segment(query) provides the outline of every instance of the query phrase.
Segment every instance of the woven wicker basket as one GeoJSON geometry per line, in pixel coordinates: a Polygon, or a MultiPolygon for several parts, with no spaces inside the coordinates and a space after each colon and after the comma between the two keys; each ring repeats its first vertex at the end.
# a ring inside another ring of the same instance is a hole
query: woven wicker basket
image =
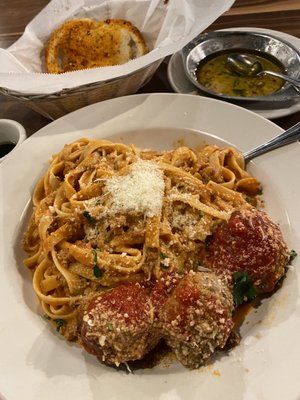
{"type": "Polygon", "coordinates": [[[91,104],[113,98],[136,93],[137,91],[149,81],[163,60],[161,59],[147,66],[128,75],[118,78],[103,82],[97,82],[68,89],[58,92],[50,94],[38,94],[32,95],[1,88],[0,92],[21,102],[30,108],[49,119],[56,119],[66,114],[83,107],[91,104]]]}

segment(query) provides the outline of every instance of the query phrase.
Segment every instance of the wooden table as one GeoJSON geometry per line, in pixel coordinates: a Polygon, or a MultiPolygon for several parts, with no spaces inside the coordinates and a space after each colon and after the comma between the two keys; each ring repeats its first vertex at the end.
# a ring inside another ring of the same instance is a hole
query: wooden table
{"type": "MultiPolygon", "coordinates": [[[[208,29],[208,31],[225,28],[240,27],[254,27],[278,30],[295,36],[300,38],[300,0],[236,0],[232,8],[227,12],[216,20],[208,29]]],[[[0,27],[0,47],[6,48],[17,40],[22,34],[26,25],[48,2],[48,0],[1,0],[0,27]]],[[[18,121],[23,124],[26,129],[28,136],[40,129],[51,121],[33,111],[16,101],[0,95],[0,118],[10,118],[18,121]]],[[[173,92],[166,77],[167,59],[161,66],[150,82],[140,90],[141,93],[158,92],[173,92]]],[[[287,128],[300,121],[300,112],[288,116],[276,119],[275,121],[280,127],[287,128]]]]}

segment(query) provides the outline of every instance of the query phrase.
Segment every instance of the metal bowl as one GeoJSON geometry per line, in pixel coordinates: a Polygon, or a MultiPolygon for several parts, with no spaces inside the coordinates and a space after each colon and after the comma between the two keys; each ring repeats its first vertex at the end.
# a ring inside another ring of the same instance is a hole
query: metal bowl
{"type": "Polygon", "coordinates": [[[214,92],[199,83],[196,76],[197,67],[205,58],[219,52],[236,49],[240,52],[245,51],[252,51],[264,53],[273,56],[284,68],[287,75],[294,78],[299,78],[300,72],[300,54],[297,49],[287,42],[274,36],[267,34],[249,31],[218,31],[199,35],[185,46],[182,50],[183,61],[185,72],[190,81],[202,92],[210,96],[238,103],[243,102],[285,102],[299,96],[300,92],[293,86],[287,82],[277,92],[264,96],[259,96],[247,97],[226,95],[214,92]]]}

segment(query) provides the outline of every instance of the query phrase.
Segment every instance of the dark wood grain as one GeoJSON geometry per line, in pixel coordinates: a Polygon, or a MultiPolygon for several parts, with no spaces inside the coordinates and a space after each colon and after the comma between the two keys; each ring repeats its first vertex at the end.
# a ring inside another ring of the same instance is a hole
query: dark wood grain
{"type": "MultiPolygon", "coordinates": [[[[0,25],[0,38],[4,36],[13,34],[14,38],[19,37],[23,32],[25,27],[31,19],[41,11],[49,2],[48,0],[1,0],[0,25]]],[[[0,41],[1,47],[3,47],[1,43],[0,41]]]]}
{"type": "Polygon", "coordinates": [[[214,23],[209,27],[209,30],[223,29],[227,28],[244,27],[253,27],[262,28],[280,31],[300,38],[300,9],[298,10],[285,10],[278,12],[264,12],[248,14],[243,14],[225,15],[221,17],[214,23]]]}
{"type": "MultiPolygon", "coordinates": [[[[209,31],[219,29],[239,27],[256,27],[281,31],[300,38],[300,0],[236,0],[232,8],[214,22],[207,30],[209,31]]],[[[22,34],[29,21],[35,16],[48,4],[49,0],[1,0],[0,25],[0,47],[6,48],[16,41],[22,34]]],[[[0,94],[0,118],[9,118],[17,120],[25,126],[28,135],[32,134],[51,121],[26,107],[15,100],[0,94]]],[[[155,75],[150,82],[139,91],[140,93],[159,92],[171,92],[172,90],[168,82],[166,73],[167,69],[167,60],[165,60],[160,67],[155,75]]],[[[278,125],[284,128],[288,128],[300,120],[300,112],[275,120],[278,125]]]]}
{"type": "Polygon", "coordinates": [[[299,0],[236,0],[233,7],[225,15],[246,14],[255,14],[263,12],[273,13],[277,13],[284,10],[300,10],[300,4],[299,0]]]}

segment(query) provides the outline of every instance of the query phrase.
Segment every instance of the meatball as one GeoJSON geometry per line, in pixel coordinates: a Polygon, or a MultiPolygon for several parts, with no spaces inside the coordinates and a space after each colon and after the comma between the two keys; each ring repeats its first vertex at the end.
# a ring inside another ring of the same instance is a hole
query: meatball
{"type": "Polygon", "coordinates": [[[118,365],[124,362],[140,359],[157,344],[160,338],[157,331],[153,329],[153,310],[148,292],[143,286],[138,283],[127,283],[101,293],[90,302],[83,316],[83,320],[81,330],[81,338],[82,346],[90,353],[97,356],[105,363],[118,365]]]}
{"type": "Polygon", "coordinates": [[[161,328],[160,318],[161,320],[161,312],[167,300],[170,296],[179,282],[184,276],[173,272],[169,273],[165,273],[160,276],[154,283],[152,281],[152,286],[150,295],[150,299],[153,306],[154,314],[154,324],[157,330],[161,328]]]}
{"type": "Polygon", "coordinates": [[[161,312],[161,320],[163,336],[167,344],[171,347],[179,361],[185,366],[191,369],[197,368],[201,365],[212,355],[216,348],[223,348],[234,326],[232,318],[233,304],[232,295],[221,279],[211,272],[196,272],[190,271],[179,283],[168,298],[161,312]]]}
{"type": "Polygon", "coordinates": [[[261,293],[273,291],[277,283],[285,272],[285,267],[288,262],[289,256],[289,252],[279,228],[264,212],[254,209],[247,209],[234,212],[227,223],[220,225],[214,233],[208,245],[208,255],[204,261],[204,265],[223,277],[227,279],[230,283],[234,272],[242,271],[247,272],[253,283],[257,291],[261,293]]]}

